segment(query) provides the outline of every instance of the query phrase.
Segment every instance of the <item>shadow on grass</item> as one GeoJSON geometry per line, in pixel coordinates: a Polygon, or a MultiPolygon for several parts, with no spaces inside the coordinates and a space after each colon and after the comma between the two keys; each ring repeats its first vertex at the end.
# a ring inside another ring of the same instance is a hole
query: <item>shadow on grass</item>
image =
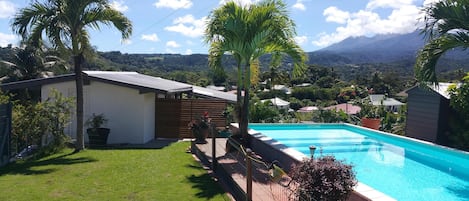
{"type": "Polygon", "coordinates": [[[200,198],[206,198],[207,200],[220,195],[224,195],[226,193],[225,192],[217,183],[212,177],[210,174],[206,173],[200,176],[192,175],[186,178],[192,183],[192,187],[197,189],[200,191],[194,195],[200,198]]]}
{"type": "Polygon", "coordinates": [[[94,162],[98,160],[91,158],[87,157],[69,158],[66,157],[74,154],[69,152],[69,154],[65,154],[52,158],[44,160],[36,159],[38,160],[31,160],[19,161],[10,164],[0,169],[0,176],[8,174],[36,175],[42,174],[46,174],[51,173],[57,170],[59,168],[50,168],[37,170],[34,168],[39,168],[43,166],[56,165],[71,165],[81,163],[85,163],[94,162]]]}
{"type": "Polygon", "coordinates": [[[144,144],[130,144],[126,143],[118,144],[95,145],[87,145],[88,149],[104,150],[113,149],[161,149],[171,145],[172,144],[179,141],[176,139],[156,139],[144,144]]]}

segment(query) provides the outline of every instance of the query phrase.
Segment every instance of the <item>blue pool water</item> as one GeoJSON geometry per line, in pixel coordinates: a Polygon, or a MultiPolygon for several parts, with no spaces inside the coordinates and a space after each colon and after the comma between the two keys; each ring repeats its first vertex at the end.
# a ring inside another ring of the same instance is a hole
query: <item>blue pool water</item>
{"type": "Polygon", "coordinates": [[[469,200],[469,153],[457,151],[393,135],[344,124],[290,124],[250,124],[249,127],[289,147],[299,151],[308,156],[310,155],[309,146],[313,145],[317,147],[315,155],[319,155],[321,151],[323,155],[332,155],[353,165],[359,181],[398,200],[427,201],[450,201],[469,200]]]}

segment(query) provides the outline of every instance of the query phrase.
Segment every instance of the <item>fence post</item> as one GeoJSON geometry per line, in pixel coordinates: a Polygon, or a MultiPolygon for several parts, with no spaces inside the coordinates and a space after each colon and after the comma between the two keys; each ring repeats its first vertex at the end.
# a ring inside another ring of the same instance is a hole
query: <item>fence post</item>
{"type": "Polygon", "coordinates": [[[253,200],[252,199],[252,163],[251,158],[252,154],[252,150],[248,148],[246,151],[246,175],[247,187],[246,185],[247,191],[246,200],[249,201],[253,200]]]}
{"type": "Polygon", "coordinates": [[[215,172],[216,172],[217,165],[216,150],[216,139],[217,131],[215,129],[215,125],[212,123],[210,123],[210,133],[212,137],[212,171],[215,172]]]}

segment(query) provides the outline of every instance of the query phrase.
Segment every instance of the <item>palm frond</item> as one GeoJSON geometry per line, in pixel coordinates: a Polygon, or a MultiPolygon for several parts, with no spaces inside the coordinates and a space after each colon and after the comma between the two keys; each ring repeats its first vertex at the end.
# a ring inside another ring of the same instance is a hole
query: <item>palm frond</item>
{"type": "Polygon", "coordinates": [[[457,47],[461,47],[467,48],[469,45],[468,40],[469,36],[465,36],[461,35],[460,36],[450,35],[445,35],[431,41],[423,47],[423,49],[418,52],[416,63],[414,69],[415,75],[417,79],[422,82],[426,82],[437,83],[438,81],[435,68],[440,57],[447,51],[457,47]]]}

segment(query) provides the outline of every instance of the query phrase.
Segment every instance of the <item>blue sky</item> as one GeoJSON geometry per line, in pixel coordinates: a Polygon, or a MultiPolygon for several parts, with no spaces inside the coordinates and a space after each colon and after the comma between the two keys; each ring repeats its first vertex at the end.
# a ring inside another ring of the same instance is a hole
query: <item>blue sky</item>
{"type": "MultiPolygon", "coordinates": [[[[371,36],[378,34],[401,33],[408,33],[413,31],[421,25],[422,7],[438,0],[288,0],[284,1],[288,7],[291,18],[295,21],[297,34],[296,40],[305,51],[314,51],[340,41],[348,37],[371,36]]],[[[120,51],[124,53],[177,53],[182,54],[207,53],[208,45],[203,42],[202,37],[206,19],[211,11],[223,4],[225,0],[111,0],[113,7],[124,13],[133,22],[133,33],[130,39],[126,41],[121,41],[119,31],[103,26],[100,31],[90,30],[92,44],[100,51],[120,51]]],[[[33,0],[0,0],[0,46],[4,47],[8,44],[18,45],[19,37],[13,34],[10,27],[11,19],[18,10],[30,4],[33,0]]],[[[241,4],[248,4],[256,0],[234,0],[241,4]]]]}

